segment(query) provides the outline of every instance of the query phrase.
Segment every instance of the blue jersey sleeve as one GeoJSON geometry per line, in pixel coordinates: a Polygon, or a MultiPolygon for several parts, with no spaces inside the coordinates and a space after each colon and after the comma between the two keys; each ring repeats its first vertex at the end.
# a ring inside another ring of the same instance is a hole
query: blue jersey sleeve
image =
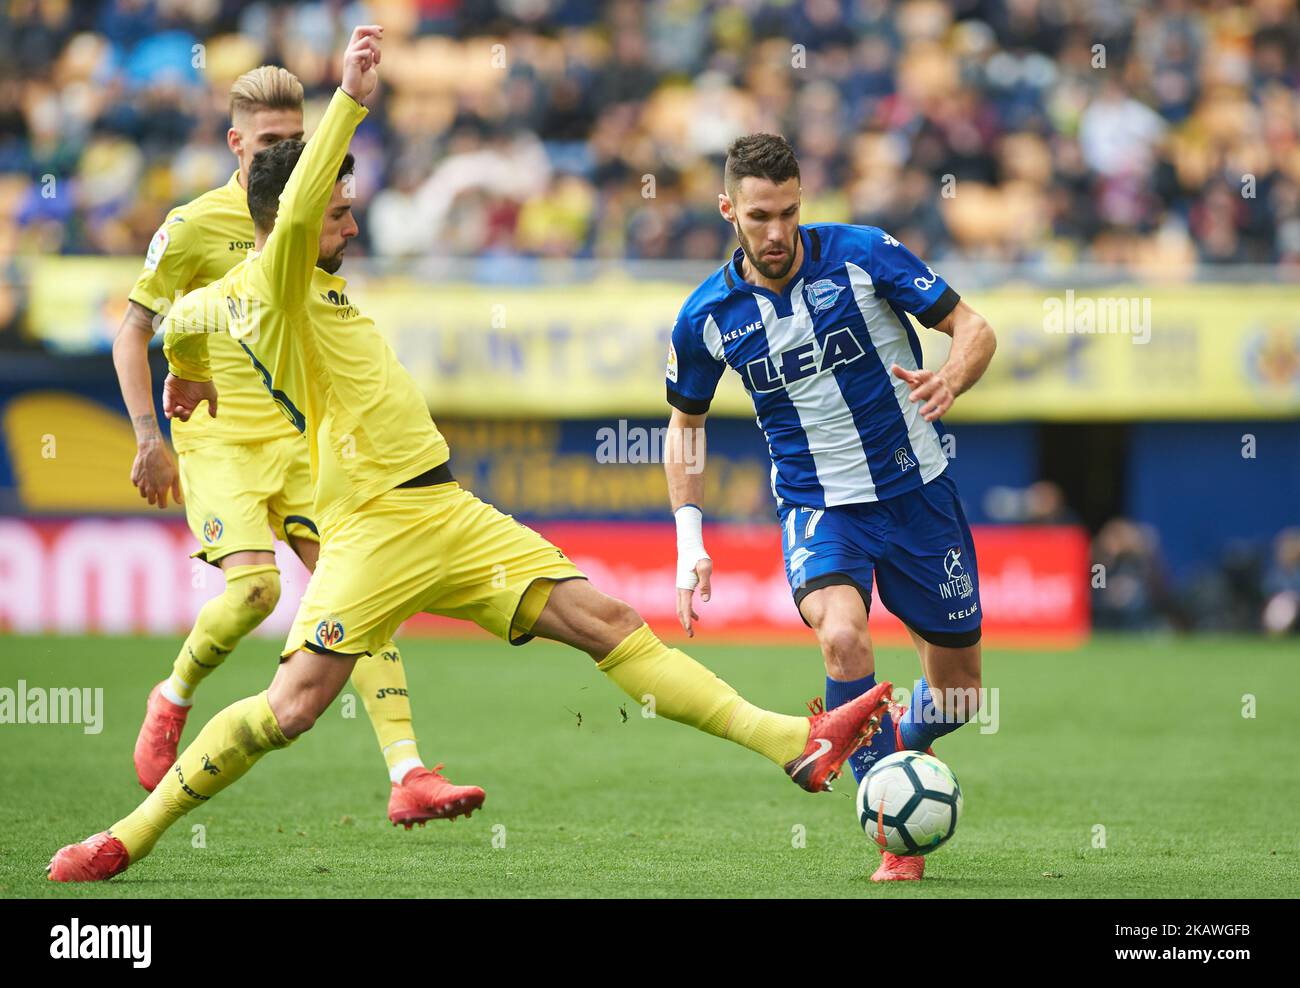
{"type": "Polygon", "coordinates": [[[670,405],[688,414],[702,414],[707,412],[726,363],[714,357],[705,344],[703,336],[705,327],[710,317],[692,312],[689,303],[679,315],[672,331],[666,371],[667,399],[670,405]]]}
{"type": "Polygon", "coordinates": [[[883,298],[896,303],[927,327],[933,327],[945,318],[955,307],[960,297],[943,279],[899,241],[883,231],[878,231],[878,236],[871,250],[869,272],[877,291],[883,298]]]}

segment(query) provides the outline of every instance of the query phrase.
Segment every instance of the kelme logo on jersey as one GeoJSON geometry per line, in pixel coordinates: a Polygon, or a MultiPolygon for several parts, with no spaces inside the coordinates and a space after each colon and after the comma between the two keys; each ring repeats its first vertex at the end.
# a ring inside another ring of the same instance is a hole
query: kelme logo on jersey
{"type": "Polygon", "coordinates": [[[221,539],[224,529],[223,521],[218,516],[210,516],[203,522],[203,537],[206,544],[211,545],[216,544],[221,539]]]}
{"type": "Polygon", "coordinates": [[[316,643],[323,647],[331,648],[341,642],[345,635],[345,629],[341,622],[334,618],[326,618],[318,623],[315,633],[316,643]]]}
{"type": "Polygon", "coordinates": [[[833,305],[845,287],[835,284],[831,279],[823,279],[805,286],[805,295],[814,312],[819,312],[833,305]]]}

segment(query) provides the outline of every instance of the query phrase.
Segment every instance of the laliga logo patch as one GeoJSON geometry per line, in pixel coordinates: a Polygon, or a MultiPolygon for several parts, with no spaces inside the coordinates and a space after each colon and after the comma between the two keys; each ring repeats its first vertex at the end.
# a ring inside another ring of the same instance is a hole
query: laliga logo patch
{"type": "Polygon", "coordinates": [[[677,384],[678,378],[678,364],[677,355],[674,346],[670,340],[668,351],[666,370],[666,376],[669,381],[677,384]]]}
{"type": "Polygon", "coordinates": [[[216,516],[211,516],[204,522],[203,529],[203,534],[204,540],[207,544],[212,545],[216,544],[221,538],[223,533],[224,527],[220,518],[216,516]]]}
{"type": "Polygon", "coordinates": [[[145,267],[150,270],[156,270],[169,244],[169,235],[165,227],[160,227],[151,241],[147,250],[145,261],[145,267]]]}
{"type": "Polygon", "coordinates": [[[341,642],[345,634],[344,626],[337,619],[328,618],[319,622],[316,628],[315,635],[317,643],[323,647],[329,648],[341,642]]]}
{"type": "Polygon", "coordinates": [[[805,291],[808,301],[814,312],[819,312],[834,304],[839,295],[843,291],[845,286],[836,285],[831,279],[823,279],[806,286],[805,291]]]}

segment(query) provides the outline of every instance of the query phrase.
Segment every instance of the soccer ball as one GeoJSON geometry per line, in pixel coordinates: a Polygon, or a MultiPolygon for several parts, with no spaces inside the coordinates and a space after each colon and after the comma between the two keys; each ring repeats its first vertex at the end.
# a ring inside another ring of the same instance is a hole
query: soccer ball
{"type": "Polygon", "coordinates": [[[856,803],[859,820],[867,835],[881,850],[904,856],[924,855],[943,845],[954,833],[962,808],[962,795],[958,781],[946,764],[933,756],[910,750],[895,753],[877,761],[859,785],[856,803]]]}

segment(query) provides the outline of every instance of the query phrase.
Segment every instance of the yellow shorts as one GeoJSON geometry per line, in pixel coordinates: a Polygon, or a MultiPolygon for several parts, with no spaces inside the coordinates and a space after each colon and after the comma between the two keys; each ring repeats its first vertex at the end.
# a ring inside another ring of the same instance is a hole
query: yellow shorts
{"type": "Polygon", "coordinates": [[[470,621],[514,645],[526,642],[555,582],[584,577],[563,552],[533,531],[452,482],[423,488],[398,488],[378,496],[325,531],[318,563],[306,590],[282,655],[286,657],[303,648],[352,654],[373,653],[392,638],[401,623],[419,611],[470,621]]]}
{"type": "Polygon", "coordinates": [[[302,438],[293,436],[246,444],[215,444],[181,452],[178,458],[188,526],[202,547],[192,555],[215,565],[220,558],[241,551],[274,551],[274,536],[288,543],[290,538],[320,541],[312,516],[314,489],[310,475],[308,446],[302,438]]]}

